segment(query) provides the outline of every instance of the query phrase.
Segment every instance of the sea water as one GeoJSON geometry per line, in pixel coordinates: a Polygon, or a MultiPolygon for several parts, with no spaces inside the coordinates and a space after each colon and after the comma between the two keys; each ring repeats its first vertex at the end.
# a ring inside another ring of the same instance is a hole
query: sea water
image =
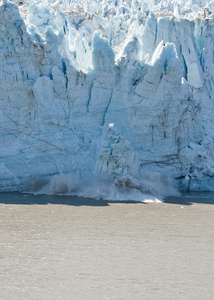
{"type": "Polygon", "coordinates": [[[195,194],[169,198],[162,203],[111,202],[72,197],[49,196],[12,193],[1,193],[0,198],[0,299],[8,300],[35,299],[100,299],[213,299],[214,293],[214,194],[195,194]]]}

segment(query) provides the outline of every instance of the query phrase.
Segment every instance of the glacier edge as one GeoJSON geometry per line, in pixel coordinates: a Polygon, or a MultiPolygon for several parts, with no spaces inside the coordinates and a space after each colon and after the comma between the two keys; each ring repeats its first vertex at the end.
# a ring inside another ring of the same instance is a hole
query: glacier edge
{"type": "Polygon", "coordinates": [[[148,15],[136,15],[134,6],[128,10],[117,10],[115,14],[75,10],[66,11],[51,3],[34,2],[20,6],[4,0],[0,5],[0,29],[1,33],[0,50],[0,191],[13,190],[52,193],[67,193],[100,198],[120,200],[145,200],[148,194],[154,199],[177,193],[175,187],[184,191],[214,191],[214,121],[213,117],[214,101],[214,18],[210,5],[205,11],[207,15],[202,18],[200,13],[193,19],[155,12],[148,15]]]}

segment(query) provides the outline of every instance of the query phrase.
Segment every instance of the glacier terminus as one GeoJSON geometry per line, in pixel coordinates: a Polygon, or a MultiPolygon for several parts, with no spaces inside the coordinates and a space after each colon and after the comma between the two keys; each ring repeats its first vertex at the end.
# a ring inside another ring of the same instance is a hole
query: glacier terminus
{"type": "Polygon", "coordinates": [[[179,191],[214,191],[214,1],[112,0],[93,1],[89,0],[73,1],[64,0],[50,1],[15,1],[0,0],[0,191],[22,191],[52,194],[69,194],[100,199],[145,201],[146,199],[157,200],[169,195],[174,195],[179,191]]]}

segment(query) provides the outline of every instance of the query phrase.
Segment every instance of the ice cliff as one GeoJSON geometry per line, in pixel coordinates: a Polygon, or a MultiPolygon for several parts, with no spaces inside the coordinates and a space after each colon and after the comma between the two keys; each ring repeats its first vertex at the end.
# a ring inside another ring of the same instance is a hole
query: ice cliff
{"type": "Polygon", "coordinates": [[[4,0],[0,2],[0,191],[23,191],[76,194],[89,197],[117,200],[146,200],[149,194],[152,199],[174,193],[174,187],[186,191],[214,191],[214,1],[145,1],[141,0],[63,1],[10,1],[4,0]]]}

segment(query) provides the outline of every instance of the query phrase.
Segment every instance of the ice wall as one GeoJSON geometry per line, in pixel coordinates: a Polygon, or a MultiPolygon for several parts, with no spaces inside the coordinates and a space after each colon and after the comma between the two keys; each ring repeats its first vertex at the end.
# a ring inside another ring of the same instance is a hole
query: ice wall
{"type": "Polygon", "coordinates": [[[114,199],[145,200],[145,194],[160,197],[174,192],[169,182],[170,177],[175,186],[182,190],[214,190],[214,34],[214,1],[161,1],[16,1],[13,3],[5,0],[0,3],[0,190],[23,190],[64,193],[65,192],[98,198],[114,199]]]}

